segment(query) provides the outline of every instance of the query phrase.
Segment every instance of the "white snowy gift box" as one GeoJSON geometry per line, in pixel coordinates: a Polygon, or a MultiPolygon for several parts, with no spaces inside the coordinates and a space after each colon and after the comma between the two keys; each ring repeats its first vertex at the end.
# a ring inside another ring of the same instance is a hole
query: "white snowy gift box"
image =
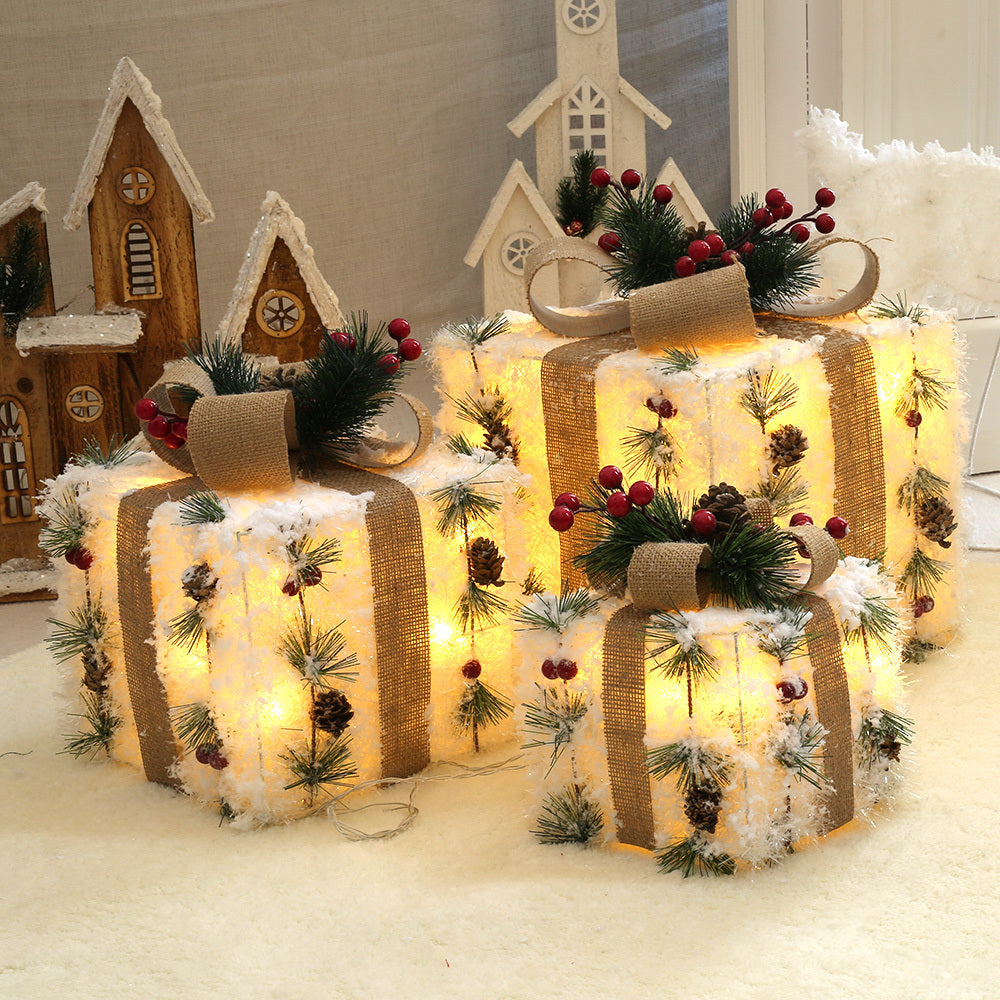
{"type": "MultiPolygon", "coordinates": [[[[674,585],[664,584],[662,563],[651,588],[634,576],[649,570],[649,557],[638,571],[635,556],[629,570],[630,602],[601,600],[585,589],[536,595],[519,612],[519,724],[534,790],[534,833],[544,843],[616,841],[656,851],[661,870],[720,875],[773,863],[818,837],[892,800],[901,778],[903,750],[912,740],[912,725],[902,712],[901,639],[895,587],[876,562],[853,557],[838,560],[821,528],[792,528],[814,553],[809,588],[765,610],[724,606],[718,594],[709,599],[700,570],[673,550],[665,553],[674,585]]],[[[771,528],[771,537],[780,546],[781,531],[771,528]]]]}
{"type": "MultiPolygon", "coordinates": [[[[961,549],[954,513],[958,506],[964,427],[960,402],[961,355],[952,314],[913,308],[898,316],[873,307],[834,318],[794,318],[751,313],[747,302],[735,332],[717,321],[716,292],[708,290],[703,329],[691,329],[689,308],[682,322],[645,317],[641,339],[622,299],[594,305],[625,314],[609,325],[620,332],[593,335],[595,320],[590,309],[535,308],[549,326],[530,315],[510,311],[492,321],[447,326],[435,336],[433,359],[445,404],[438,422],[447,433],[468,433],[470,422],[481,424],[497,449],[512,455],[531,479],[535,514],[528,534],[544,577],[585,583],[574,561],[580,555],[579,540],[546,532],[545,516],[563,492],[585,498],[598,468],[620,462],[627,475],[690,494],[720,480],[750,484],[749,493],[770,498],[780,518],[817,508],[847,519],[852,533],[841,543],[845,554],[883,559],[906,597],[914,624],[909,655],[919,657],[925,643],[944,644],[960,622],[957,567],[961,549]]],[[[681,289],[706,275],[668,283],[681,289]]],[[[596,330],[610,327],[599,315],[596,330]]],[[[591,247],[576,252],[599,256],[591,247]]]]}
{"type": "MultiPolygon", "coordinates": [[[[84,712],[73,751],[106,750],[114,758],[143,768],[148,779],[183,789],[246,826],[292,819],[355,784],[416,773],[434,757],[455,757],[512,737],[510,627],[469,607],[470,591],[494,593],[504,574],[527,572],[516,517],[523,478],[508,462],[484,451],[460,456],[433,446],[404,465],[375,472],[334,463],[292,480],[285,446],[283,484],[223,490],[198,459],[200,477],[188,476],[146,451],[93,452],[72,462],[49,486],[45,503],[50,545],[61,543],[67,557],[53,629],[53,649],[84,665],[84,712]],[[479,586],[469,576],[470,538],[489,541],[494,579],[479,586]],[[450,499],[473,491],[481,505],[448,518],[450,499]],[[485,696],[489,712],[476,715],[485,696]]],[[[238,468],[256,461],[232,434],[225,434],[226,450],[239,454],[238,468]]]]}

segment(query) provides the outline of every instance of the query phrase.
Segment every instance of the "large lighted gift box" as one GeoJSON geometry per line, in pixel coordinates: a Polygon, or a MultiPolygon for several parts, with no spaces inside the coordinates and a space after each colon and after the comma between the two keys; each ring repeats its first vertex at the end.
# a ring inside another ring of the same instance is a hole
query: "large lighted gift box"
{"type": "MultiPolygon", "coordinates": [[[[116,759],[143,767],[149,779],[180,787],[248,825],[289,819],[358,783],[415,774],[433,758],[457,757],[512,737],[511,627],[503,621],[503,584],[528,574],[528,562],[518,528],[522,477],[508,460],[477,449],[465,455],[434,446],[402,464],[377,471],[324,461],[294,479],[283,429],[272,439],[274,421],[283,428],[289,405],[283,391],[215,396],[206,387],[185,418],[172,411],[176,386],[198,381],[175,373],[138,408],[155,446],[171,463],[148,451],[94,449],[74,460],[49,487],[43,510],[50,521],[42,537],[50,552],[66,556],[51,645],[81,675],[85,698],[73,752],[106,751],[116,759]],[[245,407],[272,409],[270,417],[246,416],[245,407]],[[183,475],[184,457],[196,463],[198,476],[183,475]]],[[[326,345],[324,356],[348,350],[326,345]]]]}
{"type": "Polygon", "coordinates": [[[548,532],[545,518],[564,491],[586,498],[595,472],[609,462],[623,467],[627,479],[666,485],[693,498],[720,480],[745,484],[748,493],[769,497],[785,524],[794,513],[845,517],[852,532],[840,543],[845,554],[883,559],[916,616],[914,634],[923,642],[944,644],[960,621],[957,564],[961,547],[955,522],[964,431],[958,387],[960,359],[952,317],[926,310],[918,318],[879,318],[870,312],[851,318],[807,321],[758,317],[759,335],[740,343],[687,351],[683,344],[641,351],[628,333],[574,340],[556,335],[528,314],[506,312],[483,337],[487,324],[459,324],[442,329],[434,340],[434,361],[445,402],[438,418],[443,430],[481,440],[476,423],[498,451],[514,455],[519,468],[530,476],[534,515],[526,528],[543,577],[585,582],[572,561],[581,553],[575,537],[548,532]]]}

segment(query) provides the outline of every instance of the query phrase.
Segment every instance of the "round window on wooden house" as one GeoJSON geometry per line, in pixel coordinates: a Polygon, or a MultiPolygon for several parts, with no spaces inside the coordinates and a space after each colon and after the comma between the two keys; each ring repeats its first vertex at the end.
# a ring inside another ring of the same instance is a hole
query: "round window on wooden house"
{"type": "Polygon", "coordinates": [[[302,327],[306,318],[306,312],[302,300],[292,292],[286,290],[270,289],[259,296],[255,313],[257,322],[262,331],[269,336],[277,338],[287,338],[298,332],[302,327]]]}
{"type": "Polygon", "coordinates": [[[128,167],[119,175],[118,193],[122,200],[131,205],[142,205],[151,200],[155,191],[155,180],[153,176],[147,169],[139,167],[128,167]]]}
{"type": "Polygon", "coordinates": [[[104,411],[105,403],[103,396],[96,388],[90,385],[83,384],[74,387],[67,394],[65,401],[65,408],[72,419],[81,423],[88,423],[97,420],[104,411]]]}

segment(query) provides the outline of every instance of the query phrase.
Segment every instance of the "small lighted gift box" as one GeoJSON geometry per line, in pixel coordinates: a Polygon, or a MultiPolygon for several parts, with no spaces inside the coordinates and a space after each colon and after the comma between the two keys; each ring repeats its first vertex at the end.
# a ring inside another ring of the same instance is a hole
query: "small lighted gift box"
{"type": "MultiPolygon", "coordinates": [[[[627,476],[693,495],[720,478],[743,484],[748,493],[769,498],[784,524],[794,513],[820,508],[845,517],[853,532],[842,546],[847,554],[884,559],[916,621],[910,653],[919,656],[923,643],[946,643],[960,619],[956,568],[961,546],[955,518],[960,480],[963,429],[959,390],[960,368],[952,317],[928,309],[889,319],[869,309],[854,317],[811,321],[752,316],[749,334],[692,349],[682,333],[640,350],[630,332],[574,338],[554,334],[530,315],[509,312],[494,321],[447,326],[435,336],[433,357],[444,402],[438,423],[446,432],[471,434],[478,424],[487,443],[514,456],[519,468],[530,475],[536,516],[530,533],[539,567],[583,585],[573,560],[581,552],[572,539],[545,536],[542,520],[554,499],[564,490],[586,498],[594,472],[609,461],[621,465],[627,476]]],[[[681,287],[697,277],[669,283],[681,287]]]]}
{"type": "MultiPolygon", "coordinates": [[[[84,707],[79,731],[68,747],[75,752],[101,751],[144,768],[148,779],[179,786],[247,824],[280,821],[300,814],[359,782],[412,775],[434,758],[461,755],[513,736],[510,643],[503,586],[529,574],[518,522],[523,479],[509,461],[477,448],[461,453],[434,445],[414,458],[412,443],[406,444],[407,463],[374,471],[334,462],[314,463],[307,477],[292,478],[284,430],[272,442],[269,430],[283,424],[289,404],[280,391],[215,397],[203,386],[181,444],[159,447],[171,464],[148,452],[95,450],[71,463],[48,490],[44,542],[51,553],[67,557],[52,641],[57,654],[82,668],[84,707]],[[184,454],[193,458],[199,476],[184,476],[176,465],[184,454]],[[270,416],[252,416],[249,432],[242,411],[261,406],[270,416]]],[[[142,403],[144,422],[162,417],[172,397],[159,393],[142,403]]],[[[384,459],[392,449],[366,438],[364,456],[384,459]]],[[[168,423],[188,420],[171,411],[168,423]]]]}
{"type": "Polygon", "coordinates": [[[742,527],[737,542],[712,545],[716,560],[697,543],[644,543],[635,549],[628,572],[630,604],[577,589],[535,596],[519,613],[520,729],[535,789],[534,832],[545,843],[618,841],[656,851],[661,869],[685,873],[725,874],[770,863],[892,797],[900,778],[901,754],[912,739],[912,726],[901,711],[900,636],[895,588],[877,564],[853,556],[827,565],[823,582],[810,579],[811,592],[799,591],[788,546],[810,546],[814,577],[824,529],[800,524],[791,537],[776,528],[742,527]],[[770,582],[742,576],[730,557],[741,549],[770,582]],[[731,606],[752,601],[769,609],[731,606]]]}

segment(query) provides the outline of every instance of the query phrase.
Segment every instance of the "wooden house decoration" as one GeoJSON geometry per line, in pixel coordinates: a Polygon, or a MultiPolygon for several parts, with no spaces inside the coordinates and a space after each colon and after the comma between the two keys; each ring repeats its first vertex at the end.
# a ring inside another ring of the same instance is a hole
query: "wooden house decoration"
{"type": "Polygon", "coordinates": [[[324,332],[342,326],[343,318],[337,297],[319,271],[303,225],[279,194],[269,190],[261,206],[261,217],[253,233],[233,294],[218,332],[220,341],[241,342],[245,352],[276,357],[281,364],[300,361],[318,354],[324,332]]]}
{"type": "Polygon", "coordinates": [[[142,335],[134,350],[118,355],[115,395],[109,398],[101,393],[103,405],[120,409],[120,424],[127,435],[138,430],[133,405],[161,375],[165,362],[183,356],[183,342],[201,345],[201,326],[192,219],[204,224],[214,219],[212,207],[179,146],[151,84],[128,57],[122,57],[113,74],[108,95],[65,216],[63,226],[74,232],[88,215],[96,311],[133,310],[141,316],[142,335]]]}
{"type": "MultiPolygon", "coordinates": [[[[555,0],[557,75],[507,126],[519,139],[532,126],[535,133],[537,189],[525,172],[518,185],[525,199],[555,205],[559,179],[571,174],[573,156],[587,148],[593,151],[599,163],[615,175],[629,167],[644,171],[646,162],[645,128],[647,119],[666,130],[671,120],[620,75],[617,33],[616,0],[555,0]],[[533,188],[540,197],[531,200],[527,192],[533,188]]],[[[514,167],[500,188],[464,260],[471,267],[483,261],[484,313],[489,314],[505,308],[525,309],[523,292],[502,274],[517,267],[519,250],[527,239],[541,234],[524,227],[523,203],[506,195],[514,167]]],[[[657,178],[675,188],[675,208],[690,226],[710,219],[672,159],[667,161],[657,178]]],[[[579,293],[592,294],[596,283],[580,266],[560,267],[560,304],[580,304],[579,293]]]]}
{"type": "MultiPolygon", "coordinates": [[[[32,576],[43,558],[37,546],[40,525],[35,508],[35,498],[40,491],[40,483],[56,473],[49,431],[48,395],[45,366],[39,358],[19,355],[15,336],[0,334],[0,571],[0,601],[55,596],[32,576]]],[[[44,187],[32,182],[0,205],[0,256],[6,256],[18,226],[23,223],[31,225],[37,234],[36,249],[39,260],[50,263],[45,218],[44,187]]],[[[53,289],[50,275],[39,313],[54,311],[53,289]]]]}

